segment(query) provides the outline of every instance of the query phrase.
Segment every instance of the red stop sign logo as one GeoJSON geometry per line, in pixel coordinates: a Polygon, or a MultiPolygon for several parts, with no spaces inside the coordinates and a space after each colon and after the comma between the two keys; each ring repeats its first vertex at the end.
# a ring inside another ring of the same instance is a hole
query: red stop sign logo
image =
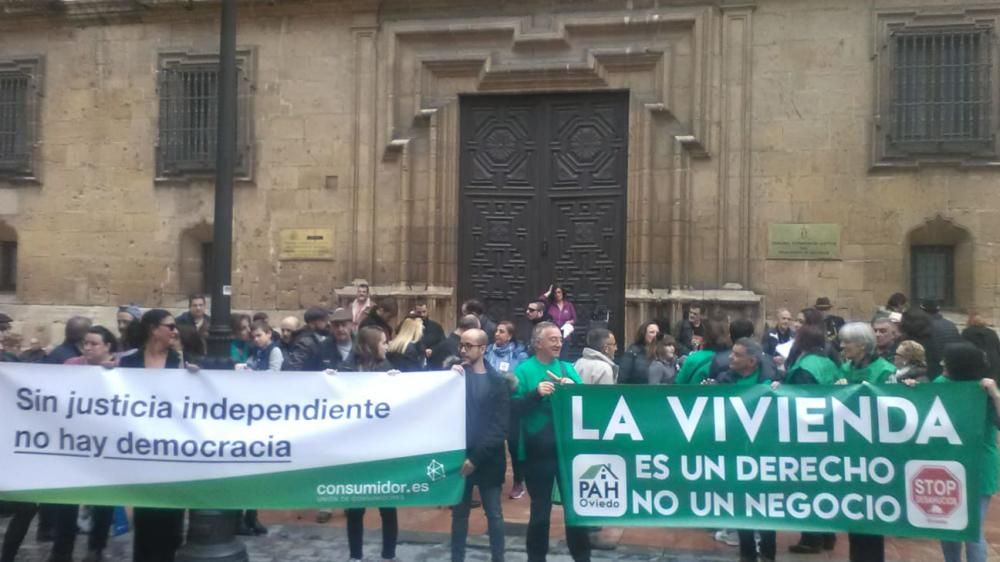
{"type": "Polygon", "coordinates": [[[960,481],[948,469],[938,466],[926,466],[918,471],[913,478],[911,489],[911,499],[928,517],[948,517],[960,506],[962,491],[960,481]]]}

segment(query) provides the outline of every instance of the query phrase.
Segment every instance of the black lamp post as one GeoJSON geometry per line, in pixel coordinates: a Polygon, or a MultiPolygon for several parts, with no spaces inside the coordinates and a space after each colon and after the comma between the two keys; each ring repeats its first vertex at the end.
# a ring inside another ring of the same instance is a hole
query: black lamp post
{"type": "MultiPolygon", "coordinates": [[[[215,201],[213,235],[213,277],[211,319],[208,342],[208,353],[215,358],[228,358],[232,334],[230,325],[233,199],[233,183],[236,152],[237,77],[236,72],[236,0],[222,0],[219,82],[215,201]]],[[[200,562],[204,561],[247,562],[248,558],[244,545],[235,537],[239,512],[220,510],[191,510],[187,542],[178,552],[176,558],[177,562],[200,562]]]]}

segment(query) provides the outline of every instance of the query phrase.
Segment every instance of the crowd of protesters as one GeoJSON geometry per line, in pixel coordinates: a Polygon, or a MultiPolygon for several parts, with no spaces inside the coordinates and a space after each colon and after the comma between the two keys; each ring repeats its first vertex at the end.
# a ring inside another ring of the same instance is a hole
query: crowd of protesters
{"type": "MultiPolygon", "coordinates": [[[[0,360],[111,367],[315,372],[368,371],[406,372],[455,369],[466,375],[467,458],[460,472],[468,480],[461,502],[452,508],[452,561],[464,560],[470,508],[480,502],[486,514],[492,561],[504,560],[505,543],[501,496],[509,456],[513,475],[509,499],[531,498],[526,544],[529,561],[544,560],[548,551],[553,488],[561,477],[555,452],[552,413],[547,397],[563,384],[769,384],[902,384],[978,380],[990,398],[981,508],[984,513],[997,486],[1000,458],[996,443],[1000,398],[995,381],[1000,375],[1000,339],[980,315],[972,313],[961,334],[932,301],[909,307],[905,295],[894,293],[869,321],[851,322],[830,313],[834,305],[825,296],[796,313],[784,308],[777,311],[772,326],[757,337],[753,321],[714,313],[699,303],[689,303],[685,317],[674,327],[651,321],[641,324],[632,341],[621,343],[605,326],[592,327],[585,336],[586,346],[575,364],[562,360],[578,319],[563,287],[551,286],[538,300],[526,304],[522,320],[491,318],[479,300],[465,301],[454,329],[449,332],[428,316],[427,302],[417,299],[413,309],[401,314],[395,298],[371,296],[369,287],[361,284],[351,305],[331,310],[317,306],[273,324],[266,314],[232,314],[232,341],[228,358],[211,357],[206,351],[211,321],[203,295],[190,297],[187,310],[175,317],[167,310],[121,306],[117,313],[117,334],[80,316],[67,319],[64,341],[46,352],[35,340],[20,350],[21,339],[11,332],[11,318],[0,313],[0,360]]],[[[51,562],[71,562],[77,528],[78,506],[19,504],[8,506],[13,517],[4,537],[0,562],[13,562],[33,518],[39,514],[38,540],[53,540],[51,562]]],[[[182,539],[185,510],[140,508],[134,509],[134,559],[138,562],[172,561],[182,539]]],[[[716,539],[739,548],[740,562],[767,562],[777,559],[774,531],[717,531],[716,539]]],[[[112,520],[110,507],[93,508],[85,562],[102,561],[112,520]]],[[[566,526],[566,541],[574,561],[589,562],[592,548],[612,547],[600,539],[600,529],[566,526]]],[[[850,562],[883,562],[884,537],[849,533],[850,562]]],[[[399,523],[397,509],[381,507],[383,560],[394,560],[399,523]]],[[[983,536],[976,543],[941,543],[946,562],[961,562],[963,548],[968,562],[986,561],[983,536]]],[[[351,561],[362,559],[364,509],[347,509],[346,516],[351,561]]],[[[804,533],[790,551],[800,554],[815,554],[835,547],[835,534],[804,533]]],[[[239,534],[266,534],[254,510],[239,516],[239,534]]],[[[327,522],[333,514],[320,510],[317,522],[327,522]]]]}

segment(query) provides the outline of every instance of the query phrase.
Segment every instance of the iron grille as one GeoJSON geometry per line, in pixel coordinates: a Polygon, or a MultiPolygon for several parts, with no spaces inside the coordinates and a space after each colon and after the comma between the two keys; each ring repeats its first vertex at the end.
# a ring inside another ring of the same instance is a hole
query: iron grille
{"type": "Polygon", "coordinates": [[[991,69],[992,31],[989,27],[911,28],[894,32],[891,39],[893,48],[891,126],[888,142],[892,149],[907,153],[979,153],[993,151],[991,69]]]}
{"type": "Polygon", "coordinates": [[[17,242],[13,241],[0,241],[0,291],[7,292],[14,292],[16,289],[16,278],[17,274],[16,270],[17,258],[17,242]]]}
{"type": "Polygon", "coordinates": [[[954,246],[940,245],[911,246],[911,259],[912,291],[915,303],[924,300],[934,300],[944,306],[954,305],[954,246]]]}
{"type": "Polygon", "coordinates": [[[0,72],[0,174],[9,175],[31,175],[35,127],[35,92],[33,76],[23,71],[0,72]]]}
{"type": "MultiPolygon", "coordinates": [[[[170,65],[160,71],[160,95],[159,142],[157,152],[158,174],[163,177],[212,174],[215,169],[217,139],[219,68],[218,63],[181,63],[170,65]]],[[[250,81],[242,68],[237,68],[238,88],[236,173],[243,176],[249,173],[251,142],[249,118],[250,81]]]]}

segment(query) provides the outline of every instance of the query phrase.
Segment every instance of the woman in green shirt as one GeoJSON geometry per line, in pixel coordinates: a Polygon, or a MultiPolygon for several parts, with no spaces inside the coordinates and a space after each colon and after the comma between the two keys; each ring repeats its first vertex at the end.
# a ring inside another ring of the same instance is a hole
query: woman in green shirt
{"type": "MultiPolygon", "coordinates": [[[[1000,474],[1000,452],[997,445],[997,428],[1000,423],[1000,394],[995,381],[989,378],[989,369],[982,351],[973,344],[968,342],[949,344],[944,350],[944,374],[934,382],[949,382],[978,381],[989,397],[987,421],[984,436],[984,450],[981,488],[980,511],[980,521],[984,523],[991,496],[998,491],[998,474],[1000,474]]],[[[987,547],[982,530],[977,542],[967,542],[941,541],[945,562],[961,562],[963,546],[966,553],[966,562],[987,562],[987,547]]]]}
{"type": "Polygon", "coordinates": [[[861,322],[851,322],[842,327],[839,334],[844,360],[841,366],[841,376],[837,384],[860,384],[866,382],[872,384],[885,384],[896,371],[895,366],[875,353],[876,345],[876,340],[873,329],[869,324],[861,322]]]}
{"type": "Polygon", "coordinates": [[[827,342],[823,329],[814,325],[803,325],[796,334],[794,346],[801,350],[795,363],[787,368],[785,382],[791,384],[834,384],[841,376],[840,368],[828,357],[826,349],[827,342]]]}

